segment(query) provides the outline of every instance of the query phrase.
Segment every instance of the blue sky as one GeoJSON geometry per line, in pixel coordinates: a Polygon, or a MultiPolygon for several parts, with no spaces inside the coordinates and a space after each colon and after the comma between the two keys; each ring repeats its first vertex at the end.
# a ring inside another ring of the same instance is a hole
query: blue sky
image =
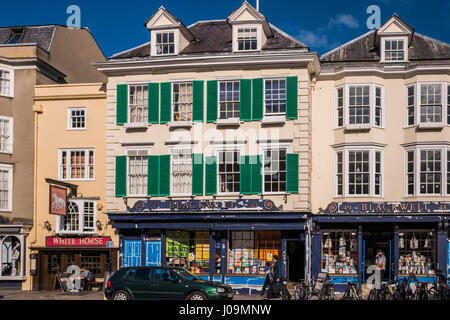
{"type": "MultiPolygon", "coordinates": [[[[286,32],[308,44],[312,50],[322,54],[369,31],[366,24],[369,15],[365,13],[369,5],[378,5],[381,10],[381,19],[382,23],[396,13],[413,27],[418,32],[445,42],[450,43],[450,0],[317,0],[313,1],[295,0],[260,0],[260,10],[270,22],[286,32]]],[[[241,5],[244,0],[227,0],[223,1],[213,0],[132,0],[122,1],[100,0],[23,0],[19,11],[15,1],[4,1],[0,15],[0,26],[7,26],[50,24],[65,24],[68,17],[66,10],[69,5],[78,5],[81,9],[82,26],[90,29],[107,57],[119,52],[149,41],[149,33],[142,24],[162,5],[166,8],[187,26],[199,20],[226,19],[230,13],[241,5]]],[[[248,0],[250,4],[255,5],[256,0],[248,0]]]]}

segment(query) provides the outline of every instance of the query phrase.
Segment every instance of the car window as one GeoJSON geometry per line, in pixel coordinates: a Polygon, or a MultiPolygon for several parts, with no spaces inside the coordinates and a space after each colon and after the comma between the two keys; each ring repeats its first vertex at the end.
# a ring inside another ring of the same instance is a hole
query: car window
{"type": "Polygon", "coordinates": [[[126,275],[125,275],[124,279],[127,280],[133,280],[135,276],[136,272],[136,269],[130,269],[126,275]]]}
{"type": "Polygon", "coordinates": [[[169,271],[171,270],[163,269],[154,269],[154,280],[157,281],[172,281],[175,279],[173,274],[169,271]]]}
{"type": "Polygon", "coordinates": [[[141,268],[143,269],[137,269],[135,276],[134,275],[134,280],[143,281],[150,280],[150,270],[146,268],[141,268]]]}

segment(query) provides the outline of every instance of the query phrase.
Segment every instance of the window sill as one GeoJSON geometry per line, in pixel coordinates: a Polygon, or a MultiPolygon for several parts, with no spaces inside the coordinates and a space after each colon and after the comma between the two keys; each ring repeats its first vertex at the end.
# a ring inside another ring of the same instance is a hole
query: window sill
{"type": "Polygon", "coordinates": [[[279,124],[284,125],[286,122],[286,117],[284,116],[269,116],[264,118],[263,117],[262,124],[264,125],[279,124]]]}
{"type": "Polygon", "coordinates": [[[240,119],[220,119],[216,121],[216,123],[217,127],[232,126],[240,126],[240,119]]]}
{"type": "Polygon", "coordinates": [[[444,123],[420,123],[417,125],[417,129],[420,130],[441,130],[445,127],[444,123]]]}
{"type": "Polygon", "coordinates": [[[192,128],[193,125],[191,121],[171,121],[173,122],[169,122],[168,125],[171,128],[192,128]]]}
{"type": "Polygon", "coordinates": [[[357,125],[353,126],[346,126],[345,129],[347,131],[370,131],[372,128],[372,126],[368,125],[357,125]]]}
{"type": "Polygon", "coordinates": [[[144,129],[147,129],[149,125],[150,124],[144,123],[127,123],[123,125],[126,130],[144,129]]]}
{"type": "Polygon", "coordinates": [[[27,279],[27,277],[17,276],[0,276],[0,280],[3,281],[26,281],[27,279]]]}
{"type": "Polygon", "coordinates": [[[88,237],[92,237],[96,235],[96,233],[94,232],[88,233],[72,232],[74,233],[66,232],[55,232],[55,235],[60,236],[77,236],[88,237]]]}

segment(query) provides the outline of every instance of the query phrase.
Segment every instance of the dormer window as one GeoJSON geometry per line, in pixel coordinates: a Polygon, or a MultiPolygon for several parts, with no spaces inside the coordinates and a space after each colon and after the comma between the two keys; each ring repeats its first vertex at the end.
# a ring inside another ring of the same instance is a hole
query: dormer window
{"type": "Polygon", "coordinates": [[[152,42],[152,56],[161,56],[178,54],[178,45],[177,40],[178,36],[176,30],[172,30],[168,31],[153,31],[152,42]]]}
{"type": "Polygon", "coordinates": [[[406,39],[400,38],[393,39],[389,38],[387,39],[383,39],[382,52],[382,56],[383,62],[399,62],[407,60],[407,50],[406,39]]]}
{"type": "Polygon", "coordinates": [[[236,51],[254,51],[258,50],[258,45],[257,28],[255,27],[246,27],[244,28],[238,28],[238,33],[237,38],[238,50],[236,51]]]}

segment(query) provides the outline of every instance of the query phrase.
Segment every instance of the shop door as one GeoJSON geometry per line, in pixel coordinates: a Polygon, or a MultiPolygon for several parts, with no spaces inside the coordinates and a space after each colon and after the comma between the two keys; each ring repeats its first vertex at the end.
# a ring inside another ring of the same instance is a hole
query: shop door
{"type": "Polygon", "coordinates": [[[382,273],[382,277],[381,281],[388,281],[392,279],[393,267],[393,247],[393,240],[394,234],[390,232],[386,232],[374,230],[370,232],[365,232],[363,236],[364,237],[363,246],[363,259],[362,263],[363,271],[363,276],[364,282],[367,282],[368,278],[373,275],[373,272],[368,273],[368,268],[376,265],[376,260],[377,252],[380,251],[384,254],[386,263],[384,272],[382,273]]]}
{"type": "Polygon", "coordinates": [[[124,267],[132,267],[141,266],[141,248],[142,242],[139,240],[125,240],[124,243],[124,257],[123,261],[124,267]]]}
{"type": "Polygon", "coordinates": [[[146,241],[145,243],[146,251],[145,262],[145,266],[150,266],[154,267],[157,266],[161,266],[161,242],[159,241],[146,241]]]}
{"type": "Polygon", "coordinates": [[[287,277],[288,281],[297,282],[301,282],[299,281],[305,279],[305,241],[288,241],[287,244],[288,249],[287,252],[287,273],[288,271],[287,277]]]}

